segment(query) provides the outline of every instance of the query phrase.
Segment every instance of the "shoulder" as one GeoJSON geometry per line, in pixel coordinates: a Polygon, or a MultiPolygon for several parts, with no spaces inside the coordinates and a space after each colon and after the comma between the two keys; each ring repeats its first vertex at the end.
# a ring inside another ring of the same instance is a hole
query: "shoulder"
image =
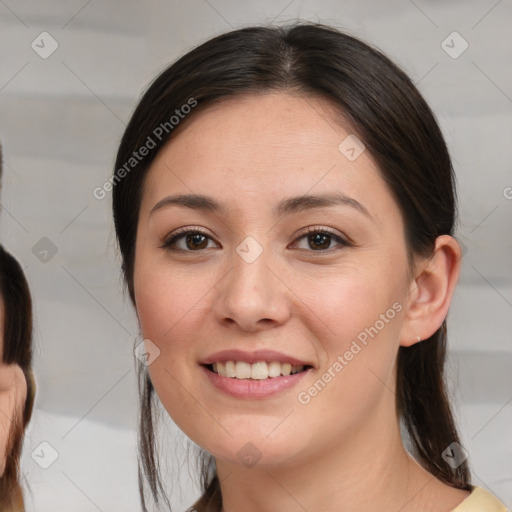
{"type": "Polygon", "coordinates": [[[492,494],[484,489],[474,485],[472,488],[471,494],[455,508],[451,512],[509,512],[505,505],[492,494]]]}

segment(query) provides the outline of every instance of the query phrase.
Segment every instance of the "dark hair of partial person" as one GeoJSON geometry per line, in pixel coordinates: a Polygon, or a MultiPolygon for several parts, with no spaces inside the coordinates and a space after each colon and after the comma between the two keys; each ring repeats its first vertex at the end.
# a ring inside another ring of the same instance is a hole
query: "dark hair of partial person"
{"type": "MultiPolygon", "coordinates": [[[[214,37],[189,52],[167,68],[152,82],[138,103],[121,140],[114,168],[114,176],[154,131],[193,97],[198,104],[175,129],[166,134],[137,166],[118,180],[113,189],[113,213],[116,233],[122,259],[122,269],[130,297],[134,303],[134,263],[137,224],[146,174],[159,150],[200,111],[213,103],[239,95],[281,92],[328,100],[341,120],[347,122],[371,155],[399,206],[404,222],[409,261],[411,265],[415,255],[431,256],[437,236],[453,234],[457,215],[455,178],[447,146],[433,113],[409,77],[377,49],[332,27],[309,23],[299,23],[288,26],[262,26],[244,28],[214,37]]],[[[440,480],[456,488],[470,490],[470,474],[466,461],[453,470],[442,458],[442,452],[459,438],[446,389],[444,371],[447,337],[446,320],[431,337],[409,347],[399,347],[397,360],[396,409],[414,454],[419,463],[440,480]]],[[[156,431],[154,389],[147,373],[140,364],[139,379],[140,405],[139,442],[139,486],[144,511],[146,507],[148,486],[155,503],[162,499],[168,503],[159,470],[159,460],[155,449],[156,431]]],[[[212,457],[204,451],[200,463],[203,494],[196,507],[199,512],[221,510],[220,486],[212,457]]]]}
{"type": "Polygon", "coordinates": [[[31,368],[32,360],[32,303],[29,288],[23,271],[17,260],[0,245],[0,293],[4,310],[3,349],[3,364],[18,364],[24,373],[27,385],[27,397],[22,410],[14,415],[9,433],[6,451],[6,464],[4,473],[0,478],[0,510],[8,512],[12,510],[23,510],[23,495],[20,484],[20,470],[19,463],[23,440],[23,435],[32,415],[35,393],[35,383],[31,368]]]}

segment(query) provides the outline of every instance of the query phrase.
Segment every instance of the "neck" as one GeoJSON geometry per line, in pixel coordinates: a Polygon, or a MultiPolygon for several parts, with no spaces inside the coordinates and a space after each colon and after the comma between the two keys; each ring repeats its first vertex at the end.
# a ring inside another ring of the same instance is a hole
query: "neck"
{"type": "MultiPolygon", "coordinates": [[[[383,512],[391,511],[412,512],[418,510],[433,510],[428,498],[429,494],[440,482],[418,465],[408,454],[402,444],[398,422],[394,415],[383,424],[383,417],[370,419],[361,425],[335,446],[328,443],[313,454],[285,466],[245,467],[217,459],[217,470],[221,486],[223,512],[268,512],[278,510],[293,512],[336,510],[341,512],[359,510],[375,510],[376,506],[383,512]]],[[[390,408],[387,402],[376,415],[386,415],[390,408]]]]}

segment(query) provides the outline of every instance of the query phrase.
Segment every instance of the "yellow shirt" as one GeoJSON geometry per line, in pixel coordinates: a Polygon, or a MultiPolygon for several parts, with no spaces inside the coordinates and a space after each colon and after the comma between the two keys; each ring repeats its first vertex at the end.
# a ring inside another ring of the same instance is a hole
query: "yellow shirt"
{"type": "Polygon", "coordinates": [[[509,511],[502,502],[498,500],[495,496],[484,489],[477,486],[472,486],[471,494],[456,507],[452,512],[509,512],[509,511]]]}
{"type": "MultiPolygon", "coordinates": [[[[450,512],[511,512],[495,496],[484,489],[477,486],[472,486],[472,490],[469,496],[454,509],[450,512]]],[[[199,510],[209,510],[208,507],[205,509],[205,504],[200,505],[201,499],[188,510],[192,511],[199,510]]],[[[212,510],[221,510],[221,506],[219,502],[217,502],[212,506],[212,510]]],[[[217,494],[215,499],[219,500],[220,496],[217,494]]]]}

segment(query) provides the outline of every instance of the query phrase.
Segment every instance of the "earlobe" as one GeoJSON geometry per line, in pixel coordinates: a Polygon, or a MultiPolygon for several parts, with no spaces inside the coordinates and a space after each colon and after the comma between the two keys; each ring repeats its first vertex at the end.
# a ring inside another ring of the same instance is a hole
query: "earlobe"
{"type": "Polygon", "coordinates": [[[431,257],[417,265],[418,269],[417,275],[412,283],[406,311],[406,317],[401,334],[400,345],[405,346],[410,346],[433,335],[442,324],[447,315],[456,283],[459,275],[461,263],[461,248],[455,239],[448,235],[441,235],[436,240],[435,247],[431,257]]]}

